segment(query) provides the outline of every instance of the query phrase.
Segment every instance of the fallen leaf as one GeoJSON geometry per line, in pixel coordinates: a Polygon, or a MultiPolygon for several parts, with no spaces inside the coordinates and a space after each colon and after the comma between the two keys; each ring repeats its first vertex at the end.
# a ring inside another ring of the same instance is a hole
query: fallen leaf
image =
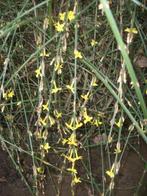
{"type": "Polygon", "coordinates": [[[147,57],[143,56],[140,56],[136,59],[135,64],[136,66],[142,68],[146,68],[147,66],[147,57]]]}
{"type": "Polygon", "coordinates": [[[6,178],[4,177],[0,177],[0,183],[7,182],[6,178]]]}

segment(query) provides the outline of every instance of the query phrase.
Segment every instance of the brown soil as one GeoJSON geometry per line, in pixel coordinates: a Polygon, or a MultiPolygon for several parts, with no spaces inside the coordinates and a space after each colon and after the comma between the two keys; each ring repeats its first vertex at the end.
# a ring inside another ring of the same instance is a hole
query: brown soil
{"type": "MultiPolygon", "coordinates": [[[[118,196],[134,196],[136,189],[136,188],[138,185],[143,174],[143,173],[145,166],[145,160],[147,163],[147,145],[143,143],[141,143],[138,148],[139,151],[141,156],[139,156],[136,152],[132,151],[126,152],[126,153],[123,159],[120,171],[118,177],[117,175],[116,184],[115,195],[118,196]],[[144,161],[142,160],[143,157],[144,161]],[[142,158],[141,157],[142,155],[142,158]]],[[[147,194],[147,180],[146,182],[147,176],[147,172],[146,175],[145,175],[141,186],[136,196],[146,196],[147,194]]]]}
{"type": "MultiPolygon", "coordinates": [[[[147,173],[145,173],[143,180],[141,183],[140,188],[137,193],[136,192],[136,188],[137,188],[144,171],[145,162],[147,162],[147,145],[142,142],[138,145],[137,143],[137,148],[141,155],[138,155],[135,151],[130,149],[126,151],[122,160],[121,165],[120,171],[115,180],[115,187],[114,191],[111,195],[118,196],[132,196],[136,193],[136,196],[147,196],[147,173]]],[[[0,150],[0,196],[31,196],[25,185],[22,181],[18,173],[14,168],[6,152],[0,150]]],[[[101,161],[99,160],[100,154],[100,150],[93,148],[91,151],[91,161],[93,177],[95,178],[96,182],[101,182],[101,161]]],[[[52,176],[47,179],[45,183],[45,196],[55,196],[57,195],[55,186],[58,180],[58,176],[55,172],[52,176]]],[[[77,186],[75,190],[76,196],[98,196],[100,195],[95,189],[94,193],[91,191],[91,187],[87,182],[83,182],[77,186]]],[[[71,196],[70,180],[70,176],[65,176],[60,185],[60,196],[71,196]]],[[[79,171],[81,177],[86,175],[84,168],[79,165],[79,171]]]]}
{"type": "Polygon", "coordinates": [[[20,177],[15,169],[13,168],[11,163],[8,157],[7,153],[1,150],[0,151],[0,196],[28,196],[30,195],[27,189],[24,184],[21,180],[20,177]]]}

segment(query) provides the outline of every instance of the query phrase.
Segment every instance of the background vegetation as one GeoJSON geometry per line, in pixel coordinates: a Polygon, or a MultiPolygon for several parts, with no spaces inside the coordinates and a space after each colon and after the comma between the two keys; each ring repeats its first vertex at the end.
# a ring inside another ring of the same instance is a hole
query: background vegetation
{"type": "Polygon", "coordinates": [[[85,184],[90,195],[113,195],[115,188],[115,181],[118,177],[124,155],[131,147],[141,157],[144,164],[143,175],[139,184],[134,189],[134,193],[138,194],[142,180],[146,172],[146,162],[134,142],[143,141],[147,143],[146,129],[147,111],[146,107],[147,79],[146,69],[147,65],[146,28],[146,8],[145,1],[129,0],[118,0],[114,1],[98,0],[89,1],[77,0],[72,1],[68,0],[38,0],[12,1],[6,0],[0,2],[1,15],[0,20],[0,135],[2,149],[8,153],[16,169],[32,195],[43,195],[46,191],[46,184],[54,190],[53,196],[62,194],[61,185],[66,177],[70,183],[63,186],[70,186],[71,195],[83,195],[76,192],[77,187],[85,184]],[[95,166],[91,165],[94,156],[95,166]],[[94,149],[99,153],[95,155],[94,149]]]}

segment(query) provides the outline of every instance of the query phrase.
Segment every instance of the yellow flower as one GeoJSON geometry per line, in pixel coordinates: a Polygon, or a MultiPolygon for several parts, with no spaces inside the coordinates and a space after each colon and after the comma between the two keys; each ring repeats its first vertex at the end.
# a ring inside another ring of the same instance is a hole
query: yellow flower
{"type": "Polygon", "coordinates": [[[72,85],[66,85],[67,89],[70,90],[74,95],[74,79],[71,84],[72,85]]]}
{"type": "Polygon", "coordinates": [[[12,98],[14,96],[14,92],[15,91],[11,90],[9,91],[7,96],[9,97],[7,98],[12,98]]]}
{"type": "Polygon", "coordinates": [[[40,116],[39,120],[39,124],[43,126],[46,126],[47,125],[47,121],[46,116],[43,120],[40,116]]]}
{"type": "Polygon", "coordinates": [[[54,24],[55,28],[57,32],[63,32],[64,30],[64,29],[65,24],[64,23],[60,23],[58,22],[54,24]]]}
{"type": "Polygon", "coordinates": [[[114,153],[115,154],[117,154],[121,153],[121,149],[119,148],[115,148],[114,153]]]}
{"type": "Polygon", "coordinates": [[[76,141],[76,136],[73,132],[69,138],[68,137],[67,144],[69,145],[78,146],[77,139],[76,141]]]}
{"type": "Polygon", "coordinates": [[[48,142],[46,143],[45,143],[41,145],[40,144],[40,149],[42,149],[46,151],[48,154],[48,150],[51,148],[48,142]]]}
{"type": "Polygon", "coordinates": [[[41,66],[35,70],[36,76],[37,78],[42,76],[41,70],[41,66]]]}
{"type": "Polygon", "coordinates": [[[45,110],[49,111],[49,107],[48,109],[49,104],[48,101],[47,103],[42,105],[43,109],[43,112],[45,110]]]}
{"type": "Polygon", "coordinates": [[[91,45],[92,47],[96,45],[97,45],[98,42],[93,39],[91,41],[91,45]]]}
{"type": "Polygon", "coordinates": [[[116,125],[119,129],[122,125],[122,122],[121,117],[118,122],[115,122],[116,125]]]}
{"type": "Polygon", "coordinates": [[[137,34],[138,32],[136,28],[127,28],[123,31],[133,34],[137,34]]]}
{"type": "Polygon", "coordinates": [[[55,63],[55,71],[56,71],[58,75],[62,73],[63,64],[57,63],[55,63]]]}
{"type": "Polygon", "coordinates": [[[55,122],[54,118],[49,115],[48,119],[49,117],[50,127],[52,127],[55,123],[55,122]]]}
{"type": "Polygon", "coordinates": [[[68,161],[73,163],[77,161],[77,160],[81,160],[82,158],[82,156],[78,156],[74,158],[73,158],[70,156],[68,156],[64,155],[64,156],[68,161]]]}
{"type": "Polygon", "coordinates": [[[67,17],[69,21],[71,21],[75,19],[75,15],[73,11],[69,11],[67,14],[67,17]]]}
{"type": "Polygon", "coordinates": [[[5,92],[7,93],[3,93],[3,97],[6,101],[7,100],[11,98],[14,98],[12,97],[16,94],[14,94],[14,90],[10,89],[9,89],[5,92]]]}
{"type": "Polygon", "coordinates": [[[91,118],[87,113],[87,109],[85,107],[84,110],[82,113],[82,114],[84,118],[84,124],[86,124],[86,123],[91,121],[92,120],[92,116],[91,118]]]}
{"type": "Polygon", "coordinates": [[[37,167],[37,172],[40,174],[44,174],[44,168],[42,167],[37,167]]]}
{"type": "Polygon", "coordinates": [[[68,168],[67,171],[71,172],[73,174],[77,174],[77,170],[74,168],[68,168]]]}
{"type": "Polygon", "coordinates": [[[66,125],[68,129],[73,130],[75,130],[79,128],[83,125],[80,121],[79,123],[77,119],[74,120],[72,117],[70,124],[69,123],[65,123],[65,125],[66,125]]]}
{"type": "Polygon", "coordinates": [[[107,170],[106,173],[110,178],[114,178],[115,175],[112,168],[111,170],[107,170]]]}
{"type": "Polygon", "coordinates": [[[48,135],[48,130],[46,129],[43,131],[38,131],[33,134],[35,135],[37,139],[42,139],[46,140],[48,135]]]}
{"type": "Polygon", "coordinates": [[[85,120],[84,118],[84,124],[86,124],[86,123],[91,121],[92,119],[93,118],[87,115],[84,116],[85,120]]]}
{"type": "Polygon", "coordinates": [[[113,139],[111,136],[108,136],[108,143],[111,143],[113,139]]]}
{"type": "Polygon", "coordinates": [[[73,184],[81,183],[81,181],[79,177],[75,176],[73,180],[72,181],[73,184]]]}
{"type": "Polygon", "coordinates": [[[87,94],[83,95],[81,95],[81,99],[82,98],[86,101],[88,101],[89,97],[90,99],[89,91],[87,94]]]}
{"type": "Polygon", "coordinates": [[[79,156],[77,152],[77,149],[76,148],[72,149],[74,148],[70,148],[68,152],[69,155],[62,154],[64,155],[61,156],[63,156],[70,162],[74,163],[78,160],[82,159],[82,156],[79,156]]]}
{"type": "Polygon", "coordinates": [[[74,54],[75,58],[79,58],[82,59],[83,58],[81,52],[77,50],[74,50],[74,54]]]}
{"type": "Polygon", "coordinates": [[[66,12],[62,12],[64,13],[59,13],[59,18],[62,22],[63,21],[65,20],[66,12]]]}
{"type": "Polygon", "coordinates": [[[49,53],[46,53],[46,50],[44,48],[43,50],[40,54],[40,57],[49,57],[49,53]]]}
{"type": "Polygon", "coordinates": [[[58,88],[55,81],[53,81],[54,88],[52,88],[51,93],[54,94],[55,94],[59,91],[61,91],[61,88],[58,88]]]}
{"type": "Polygon", "coordinates": [[[62,112],[58,112],[57,110],[54,110],[54,116],[58,119],[62,117],[62,112]]]}
{"type": "Polygon", "coordinates": [[[96,87],[94,86],[98,86],[98,84],[96,82],[96,77],[93,77],[91,82],[91,86],[96,87]]]}
{"type": "Polygon", "coordinates": [[[74,130],[73,125],[73,123],[68,124],[70,123],[65,123],[66,127],[71,130],[74,130]]]}
{"type": "Polygon", "coordinates": [[[114,151],[114,154],[118,154],[121,153],[120,144],[119,142],[118,142],[114,151]]]}
{"type": "Polygon", "coordinates": [[[65,138],[62,140],[62,144],[65,145],[68,141],[69,140],[65,138]]]}
{"type": "Polygon", "coordinates": [[[99,127],[100,124],[101,126],[102,122],[98,119],[94,119],[92,123],[94,125],[98,127],[99,127]]]}

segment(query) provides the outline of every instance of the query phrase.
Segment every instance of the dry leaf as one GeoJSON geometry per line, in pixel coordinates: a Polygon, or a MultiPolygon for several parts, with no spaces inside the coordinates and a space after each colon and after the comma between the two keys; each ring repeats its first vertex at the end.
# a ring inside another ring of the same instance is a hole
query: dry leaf
{"type": "Polygon", "coordinates": [[[7,182],[6,178],[4,177],[0,177],[0,183],[7,182]]]}
{"type": "Polygon", "coordinates": [[[142,68],[146,68],[147,66],[147,57],[143,56],[140,56],[136,59],[135,64],[136,66],[142,68]]]}

